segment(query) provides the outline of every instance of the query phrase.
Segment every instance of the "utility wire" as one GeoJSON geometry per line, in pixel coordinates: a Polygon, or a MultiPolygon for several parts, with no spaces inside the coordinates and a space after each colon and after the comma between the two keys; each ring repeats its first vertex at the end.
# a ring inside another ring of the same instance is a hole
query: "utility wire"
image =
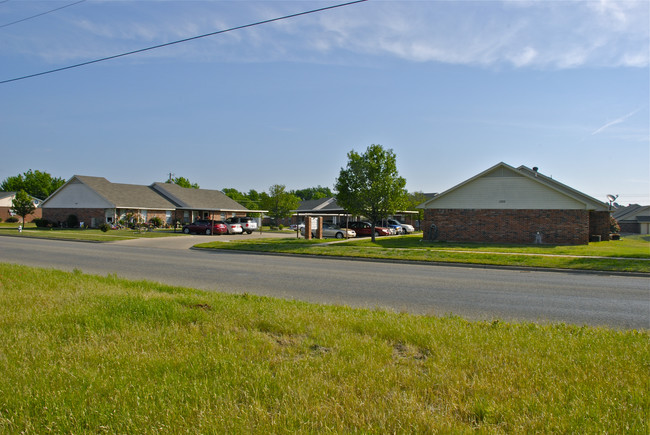
{"type": "MultiPolygon", "coordinates": [[[[35,15],[22,19],[12,22],[6,24],[0,25],[0,28],[3,28],[29,20],[35,18],[54,12],[59,10],[87,1],[85,0],[81,0],[74,2],[54,9],[35,15]]],[[[3,3],[10,0],[6,0],[1,3],[3,3]]]]}
{"type": "Polygon", "coordinates": [[[0,84],[3,84],[44,75],[84,66],[131,55],[173,45],[233,31],[252,27],[301,16],[325,11],[368,1],[369,0],[357,0],[340,4],[311,10],[284,16],[230,28],[179,40],[119,54],[80,63],[47,71],[0,81],[0,84]]]}

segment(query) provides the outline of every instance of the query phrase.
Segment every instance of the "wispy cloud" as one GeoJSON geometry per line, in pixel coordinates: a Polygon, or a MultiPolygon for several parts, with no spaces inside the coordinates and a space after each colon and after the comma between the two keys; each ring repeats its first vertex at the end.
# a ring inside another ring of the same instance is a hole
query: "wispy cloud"
{"type": "MultiPolygon", "coordinates": [[[[280,60],[330,62],[337,63],[347,59],[395,58],[413,62],[435,62],[471,66],[549,69],[567,69],[585,67],[647,67],[650,63],[650,4],[647,0],[603,1],[449,1],[370,2],[221,36],[199,43],[184,44],[182,49],[166,50],[161,56],[238,61],[276,61],[280,60]]],[[[84,60],[89,49],[103,55],[197,35],[322,6],[323,2],[275,2],[261,1],[239,2],[193,2],[189,8],[186,2],[157,2],[154,10],[145,2],[98,2],[86,2],[83,7],[57,16],[48,22],[49,27],[21,35],[19,26],[13,26],[0,47],[0,54],[21,53],[39,56],[50,62],[84,60]]]]}
{"type": "Polygon", "coordinates": [[[612,121],[608,122],[591,133],[592,136],[600,133],[610,127],[614,125],[620,124],[637,113],[642,109],[640,108],[631,112],[612,121]]]}

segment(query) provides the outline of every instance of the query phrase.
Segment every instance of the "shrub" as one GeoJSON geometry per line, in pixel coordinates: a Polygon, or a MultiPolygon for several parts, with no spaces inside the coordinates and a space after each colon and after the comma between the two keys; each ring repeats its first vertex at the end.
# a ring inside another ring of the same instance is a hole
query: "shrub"
{"type": "Polygon", "coordinates": [[[156,227],[161,227],[163,226],[163,222],[161,218],[159,217],[152,217],[149,221],[149,223],[156,227]]]}
{"type": "Polygon", "coordinates": [[[619,233],[620,231],[620,226],[616,219],[612,216],[610,216],[610,233],[619,233]]]}
{"type": "Polygon", "coordinates": [[[52,224],[49,220],[42,218],[36,218],[31,221],[39,228],[45,228],[50,227],[53,225],[52,224]]]}
{"type": "Polygon", "coordinates": [[[13,216],[7,218],[6,223],[15,223],[19,222],[19,219],[17,217],[13,216]]]}
{"type": "Polygon", "coordinates": [[[79,220],[77,216],[73,214],[72,214],[67,217],[66,224],[68,228],[78,228],[79,226],[79,220]]]}
{"type": "Polygon", "coordinates": [[[2,218],[0,218],[0,224],[2,222],[2,218]]]}
{"type": "Polygon", "coordinates": [[[100,225],[99,228],[102,232],[106,232],[111,229],[111,226],[109,224],[105,223],[104,223],[100,225]]]}

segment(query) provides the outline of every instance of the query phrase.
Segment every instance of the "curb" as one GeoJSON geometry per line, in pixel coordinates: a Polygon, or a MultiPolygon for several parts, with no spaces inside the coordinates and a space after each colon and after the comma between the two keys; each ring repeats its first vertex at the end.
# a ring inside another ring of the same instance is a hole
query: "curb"
{"type": "Polygon", "coordinates": [[[203,248],[191,247],[190,250],[227,252],[237,254],[248,254],[308,258],[319,259],[342,260],[349,260],[391,264],[407,264],[433,266],[444,266],[448,267],[505,270],[533,272],[545,272],[579,274],[607,275],[631,277],[650,278],[650,273],[612,271],[596,270],[574,269],[548,268],[520,266],[497,265],[453,262],[442,262],[411,260],[368,258],[306,254],[278,253],[259,251],[230,250],[226,249],[203,248]]]}

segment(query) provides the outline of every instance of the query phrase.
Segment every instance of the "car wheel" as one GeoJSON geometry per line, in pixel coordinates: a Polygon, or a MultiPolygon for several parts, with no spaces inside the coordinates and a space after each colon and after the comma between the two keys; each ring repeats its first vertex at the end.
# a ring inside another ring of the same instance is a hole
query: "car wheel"
{"type": "Polygon", "coordinates": [[[211,234],[211,230],[210,229],[206,229],[205,232],[206,235],[210,235],[211,234]]]}
{"type": "Polygon", "coordinates": [[[343,234],[344,233],[338,232],[336,234],[336,238],[338,239],[342,239],[344,237],[343,234]]]}
{"type": "Polygon", "coordinates": [[[379,237],[380,236],[379,232],[376,231],[375,233],[375,237],[379,237]]]}
{"type": "Polygon", "coordinates": [[[183,231],[183,233],[188,234],[190,233],[190,229],[188,228],[184,228],[183,231]]]}

